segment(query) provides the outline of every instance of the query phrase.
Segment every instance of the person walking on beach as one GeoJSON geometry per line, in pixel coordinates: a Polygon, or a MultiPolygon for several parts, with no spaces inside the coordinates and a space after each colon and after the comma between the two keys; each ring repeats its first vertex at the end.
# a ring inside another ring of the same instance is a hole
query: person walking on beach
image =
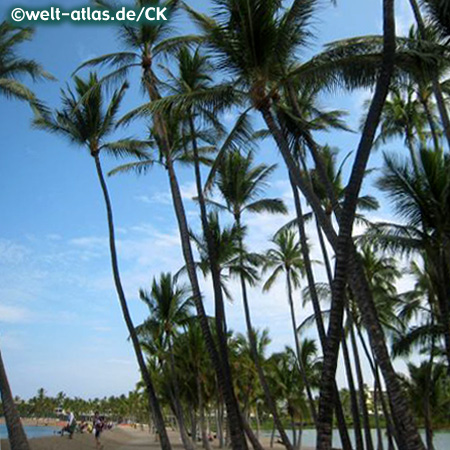
{"type": "Polygon", "coordinates": [[[93,424],[94,434],[96,442],[96,448],[99,449],[103,449],[103,446],[100,441],[100,436],[104,428],[104,421],[103,417],[100,416],[98,411],[96,411],[94,415],[93,424]]]}
{"type": "Polygon", "coordinates": [[[71,439],[73,438],[73,434],[75,430],[76,426],[76,422],[74,414],[68,408],[67,413],[68,418],[66,426],[61,430],[61,435],[62,437],[66,431],[69,435],[70,440],[71,439]]]}

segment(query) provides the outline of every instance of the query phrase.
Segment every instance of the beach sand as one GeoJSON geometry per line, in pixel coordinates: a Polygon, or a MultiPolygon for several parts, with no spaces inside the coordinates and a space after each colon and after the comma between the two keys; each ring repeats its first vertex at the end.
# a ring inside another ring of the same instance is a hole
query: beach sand
{"type": "MultiPolygon", "coordinates": [[[[103,433],[101,440],[104,446],[104,450],[145,450],[160,450],[160,445],[155,440],[154,436],[149,434],[148,431],[142,431],[129,428],[122,428],[120,427],[103,433]]],[[[94,438],[92,434],[82,434],[76,433],[72,440],[67,437],[56,436],[30,439],[31,450],[87,450],[96,448],[94,438]]],[[[183,448],[178,433],[169,430],[169,437],[174,450],[183,450],[183,448]]],[[[7,440],[1,440],[1,450],[11,450],[7,440]]],[[[269,449],[269,439],[263,439],[262,443],[266,449],[269,449]]],[[[279,444],[274,444],[273,449],[278,450],[285,448],[279,444]]],[[[200,442],[197,449],[201,449],[200,442]]],[[[311,449],[303,448],[302,450],[313,450],[311,449]]]]}

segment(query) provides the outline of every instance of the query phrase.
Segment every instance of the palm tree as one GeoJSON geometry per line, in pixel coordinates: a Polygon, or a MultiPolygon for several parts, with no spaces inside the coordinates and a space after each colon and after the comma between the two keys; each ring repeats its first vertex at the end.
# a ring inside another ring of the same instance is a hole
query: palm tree
{"type": "Polygon", "coordinates": [[[450,36],[449,6],[447,0],[424,0],[423,4],[424,4],[427,9],[428,14],[430,19],[434,20],[434,23],[438,24],[446,35],[446,36],[450,36]]]}
{"type": "Polygon", "coordinates": [[[420,145],[424,145],[426,138],[424,129],[428,119],[422,110],[422,106],[419,100],[414,98],[414,91],[412,86],[408,86],[403,90],[396,87],[392,89],[388,99],[386,100],[383,111],[380,123],[380,131],[377,139],[384,143],[389,140],[396,137],[403,137],[405,144],[410,152],[412,163],[417,165],[416,147],[415,142],[417,137],[420,145]]]}
{"type": "Polygon", "coordinates": [[[27,438],[21,423],[19,414],[11,391],[2,357],[0,352],[0,392],[1,396],[3,413],[5,417],[9,440],[11,448],[19,450],[30,450],[27,438]]]}
{"type": "Polygon", "coordinates": [[[244,252],[242,215],[246,212],[251,213],[267,212],[272,213],[286,213],[287,211],[281,199],[275,199],[260,198],[268,179],[275,169],[276,165],[268,166],[262,164],[254,165],[254,157],[251,151],[245,157],[238,149],[227,153],[220,159],[215,177],[215,183],[226,205],[210,201],[210,203],[221,209],[227,210],[233,216],[236,227],[241,231],[239,238],[239,257],[237,270],[240,281],[248,337],[250,346],[250,350],[264,394],[266,400],[283,443],[288,450],[292,450],[292,446],[281,422],[274,399],[270,391],[265,375],[258,358],[257,345],[252,323],[247,291],[247,284],[253,285],[255,282],[253,274],[244,268],[245,263],[244,259],[253,261],[257,263],[259,258],[255,255],[250,255],[244,252]]]}
{"type": "MultiPolygon", "coordinates": [[[[299,449],[301,446],[302,427],[308,414],[308,403],[304,397],[305,386],[298,370],[297,369],[300,363],[294,350],[290,347],[286,347],[284,352],[276,353],[269,358],[268,363],[271,367],[270,374],[270,378],[276,387],[276,391],[277,397],[285,401],[285,409],[291,423],[291,427],[293,434],[293,440],[294,448],[299,449]],[[301,426],[297,430],[296,422],[301,426]]],[[[299,341],[301,363],[308,375],[308,378],[314,386],[318,386],[321,363],[317,356],[317,348],[315,342],[307,339],[302,340],[304,341],[299,341]]]]}
{"type": "Polygon", "coordinates": [[[296,240],[296,234],[289,230],[284,230],[276,234],[272,241],[275,247],[267,251],[264,266],[264,271],[272,270],[263,287],[264,292],[270,290],[273,285],[280,275],[284,273],[286,277],[286,282],[288,301],[290,310],[292,326],[300,373],[307,393],[311,416],[315,423],[317,419],[317,415],[309,381],[300,356],[300,345],[298,335],[298,329],[295,314],[295,310],[293,298],[293,290],[300,286],[300,280],[304,271],[304,264],[301,252],[300,245],[296,240]]]}
{"type": "Polygon", "coordinates": [[[416,411],[423,417],[426,435],[427,450],[434,450],[433,439],[433,417],[436,416],[439,408],[445,409],[449,403],[444,396],[444,388],[443,384],[446,373],[445,365],[424,361],[418,367],[412,363],[408,363],[409,378],[406,383],[409,395],[416,411]]]}
{"type": "Polygon", "coordinates": [[[112,206],[101,164],[100,155],[106,153],[117,158],[130,155],[141,158],[146,156],[143,150],[147,147],[148,143],[131,139],[124,139],[116,141],[107,141],[109,137],[115,129],[116,117],[127,87],[126,82],[114,92],[107,106],[103,106],[105,100],[102,87],[98,82],[98,77],[92,73],[86,81],[78,77],[74,78],[75,92],[70,87],[62,91],[63,108],[52,113],[41,114],[36,117],[34,123],[37,128],[60,135],[88,151],[93,160],[106,206],[111,262],[115,286],[124,318],[133,346],[142,376],[147,389],[149,405],[152,411],[154,421],[160,436],[162,448],[167,450],[171,448],[166,432],[163,418],[149,372],[146,366],[128,307],[120,276],[116,246],[112,206]]]}
{"type": "Polygon", "coordinates": [[[199,413],[201,437],[203,446],[206,450],[210,450],[205,413],[205,411],[209,411],[208,404],[215,392],[215,387],[214,372],[208,357],[204,339],[202,332],[197,321],[190,320],[185,332],[179,335],[175,341],[174,348],[177,363],[179,370],[180,376],[183,376],[183,386],[193,386],[196,398],[188,405],[191,409],[193,404],[197,404],[199,413]]]}
{"type": "MultiPolygon", "coordinates": [[[[27,102],[36,109],[43,110],[43,105],[36,97],[34,93],[19,80],[24,76],[28,76],[34,81],[40,79],[52,79],[54,78],[41,67],[36,61],[22,58],[17,55],[16,47],[22,43],[31,40],[35,31],[30,28],[17,28],[4,21],[0,23],[0,95],[8,99],[13,99],[27,102]]],[[[22,450],[26,450],[29,448],[26,436],[21,424],[19,415],[13,399],[2,358],[0,357],[0,388],[8,432],[12,447],[22,450]]]]}
{"type": "MultiPolygon", "coordinates": [[[[191,15],[202,30],[207,44],[217,54],[220,67],[232,74],[251,106],[260,112],[285,161],[294,180],[317,215],[323,228],[336,250],[338,268],[335,279],[337,286],[333,291],[332,313],[329,324],[329,341],[325,353],[318,428],[318,449],[327,449],[331,448],[331,438],[335,374],[342,326],[344,298],[348,267],[352,273],[351,280],[362,304],[366,320],[371,331],[371,343],[376,349],[387,384],[389,393],[397,410],[396,415],[404,425],[405,437],[412,449],[422,449],[421,442],[404,397],[399,389],[397,376],[392,366],[367,283],[351,242],[351,234],[357,200],[379,119],[387,93],[394,64],[395,41],[393,1],[384,0],[384,39],[382,71],[378,71],[378,79],[373,100],[361,138],[346,195],[346,200],[339,216],[340,240],[336,236],[308,182],[303,178],[290,152],[290,146],[276,119],[276,102],[280,96],[278,90],[283,81],[291,79],[289,75],[294,74],[300,77],[312,72],[318,66],[313,64],[295,67],[298,59],[298,50],[305,42],[309,35],[307,28],[316,5],[315,1],[299,1],[286,8],[281,2],[267,1],[263,3],[238,0],[219,1],[214,19],[190,10],[191,15]]],[[[320,72],[314,71],[316,78],[323,80],[320,72]]]]}
{"type": "Polygon", "coordinates": [[[9,99],[13,99],[27,102],[34,107],[41,107],[43,106],[38,100],[33,92],[20,81],[21,77],[28,76],[34,81],[41,79],[55,79],[41,67],[36,61],[22,58],[17,55],[16,47],[22,43],[31,40],[35,31],[31,28],[16,28],[5,21],[0,23],[0,95],[9,99]]]}
{"type": "MultiPolygon", "coordinates": [[[[208,156],[211,152],[211,147],[202,148],[196,147],[195,152],[186,147],[186,138],[181,127],[181,119],[178,114],[170,114],[166,112],[164,115],[167,132],[169,151],[162,151],[157,138],[154,143],[159,153],[158,157],[152,157],[138,162],[134,162],[120,166],[113,170],[110,174],[132,171],[138,173],[145,173],[156,164],[160,164],[167,170],[174,208],[180,232],[182,248],[185,264],[185,269],[189,278],[197,311],[197,316],[201,323],[210,356],[213,361],[220,387],[224,392],[224,399],[228,410],[232,410],[230,418],[234,424],[232,433],[234,445],[245,445],[239,430],[243,429],[242,420],[233,391],[232,378],[226,354],[226,323],[224,306],[222,294],[222,284],[220,275],[219,256],[209,251],[214,245],[207,245],[208,254],[206,259],[210,265],[210,270],[214,270],[214,294],[216,310],[215,318],[216,328],[219,328],[218,339],[221,353],[217,349],[203,303],[191,242],[192,234],[189,229],[183,201],[175,167],[175,163],[191,163],[196,160],[209,162],[208,156]]],[[[210,232],[210,224],[202,227],[210,232]]],[[[155,132],[153,127],[150,133],[154,136],[155,132]]],[[[210,241],[215,237],[208,234],[210,241]]]]}
{"type": "Polygon", "coordinates": [[[419,155],[419,168],[417,172],[411,170],[407,160],[402,161],[392,156],[385,156],[385,165],[382,176],[378,182],[380,189],[388,193],[391,197],[397,214],[407,222],[403,225],[384,223],[375,224],[369,235],[376,239],[381,248],[387,248],[408,253],[417,251],[422,255],[426,269],[432,281],[436,294],[438,309],[438,322],[441,326],[444,338],[447,362],[450,366],[450,329],[449,322],[450,288],[447,282],[450,276],[449,254],[450,255],[448,228],[449,157],[439,152],[422,149],[419,155]]]}
{"type": "Polygon", "coordinates": [[[171,382],[171,397],[179,426],[181,436],[185,450],[193,450],[195,445],[188,436],[185,425],[184,415],[180,401],[180,388],[178,379],[175,368],[175,360],[173,346],[173,341],[179,327],[185,325],[192,317],[190,311],[192,304],[192,299],[188,296],[188,292],[186,288],[175,283],[170,273],[162,273],[158,280],[154,277],[150,293],[142,288],[139,293],[142,301],[148,306],[150,314],[149,318],[141,325],[137,329],[138,335],[145,333],[155,334],[157,339],[161,341],[162,348],[169,360],[169,370],[171,382]]]}
{"type": "MultiPolygon", "coordinates": [[[[203,304],[195,268],[191,245],[189,239],[189,229],[177,179],[170,156],[172,150],[169,119],[170,115],[166,112],[156,111],[144,105],[139,111],[144,114],[151,113],[153,124],[152,131],[161,154],[165,155],[167,168],[171,185],[171,191],[182,243],[183,252],[197,310],[198,315],[207,344],[208,351],[214,363],[220,385],[223,390],[229,418],[233,443],[236,449],[246,449],[246,443],[237,403],[233,393],[231,375],[226,354],[226,343],[221,324],[219,328],[219,345],[218,350],[214,343],[203,304]]],[[[114,82],[119,78],[127,75],[130,70],[135,67],[142,67],[142,84],[144,91],[148,93],[150,103],[161,101],[160,86],[154,70],[154,59],[168,53],[176,52],[188,42],[197,41],[198,37],[187,36],[181,37],[170,37],[170,28],[165,21],[157,26],[142,24],[131,26],[124,26],[120,37],[122,42],[130,51],[114,53],[95,58],[82,64],[80,68],[92,65],[110,65],[116,69],[103,78],[101,82],[114,82]]],[[[224,322],[223,304],[218,276],[214,269],[213,279],[216,305],[216,322],[224,322]]],[[[163,4],[171,15],[177,11],[179,4],[178,0],[169,0],[163,4]]],[[[150,4],[148,0],[136,0],[136,5],[139,9],[150,4]]],[[[206,214],[202,213],[203,222],[206,214]]]]}
{"type": "MultiPolygon", "coordinates": [[[[445,136],[450,149],[450,119],[440,83],[440,75],[439,70],[431,70],[428,74],[428,79],[431,83],[432,90],[434,94],[441,119],[445,136]]],[[[430,14],[432,19],[443,32],[444,34],[448,33],[448,19],[444,19],[445,15],[448,14],[448,5],[445,5],[445,1],[439,0],[425,0],[425,4],[430,14]]],[[[418,40],[420,44],[426,43],[431,36],[425,24],[418,4],[416,0],[410,0],[410,4],[414,14],[418,29],[420,39],[418,40]]],[[[444,46],[446,43],[448,37],[444,41],[444,46]]],[[[442,62],[439,58],[438,63],[442,62]]],[[[432,34],[436,37],[436,33],[432,34]]]]}

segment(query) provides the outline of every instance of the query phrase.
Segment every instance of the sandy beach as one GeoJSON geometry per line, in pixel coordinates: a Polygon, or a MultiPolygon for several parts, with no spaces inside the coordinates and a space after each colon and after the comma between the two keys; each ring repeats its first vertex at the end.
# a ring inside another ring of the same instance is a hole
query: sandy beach
{"type": "MultiPolygon", "coordinates": [[[[125,450],[129,449],[136,450],[157,450],[160,448],[159,443],[154,440],[154,436],[145,431],[137,430],[129,428],[117,428],[102,434],[102,442],[104,445],[104,450],[125,450]]],[[[31,450],[76,450],[95,449],[95,442],[92,434],[81,434],[77,433],[72,440],[67,437],[56,436],[30,439],[31,450]]],[[[173,431],[169,431],[169,437],[174,449],[179,450],[183,449],[178,433],[173,431]]],[[[1,440],[1,450],[11,450],[7,440],[1,440]]],[[[262,439],[263,446],[269,449],[269,439],[262,439]]],[[[279,444],[274,444],[274,450],[285,448],[279,444]]],[[[302,450],[313,450],[304,447],[302,450]]],[[[213,443],[212,447],[217,448],[213,443]]],[[[198,449],[202,448],[199,444],[198,449]]]]}

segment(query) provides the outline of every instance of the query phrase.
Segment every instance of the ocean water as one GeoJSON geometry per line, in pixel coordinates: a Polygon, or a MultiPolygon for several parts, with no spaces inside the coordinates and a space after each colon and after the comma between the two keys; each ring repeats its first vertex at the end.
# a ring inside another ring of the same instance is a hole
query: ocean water
{"type": "MultiPolygon", "coordinates": [[[[60,430],[60,428],[48,426],[24,426],[24,430],[29,438],[33,438],[49,436],[53,435],[55,432],[60,430]]],[[[5,424],[0,424],[0,439],[7,439],[8,436],[6,426],[5,424]]]]}
{"type": "MultiPolygon", "coordinates": [[[[444,431],[435,431],[433,443],[436,450],[450,450],[450,431],[446,430],[444,431]]],[[[314,447],[316,442],[316,432],[312,429],[307,429],[303,431],[302,438],[302,445],[308,447],[314,447]]],[[[338,430],[333,430],[333,443],[338,449],[340,446],[340,440],[338,430]]],[[[376,430],[371,429],[372,437],[375,447],[377,443],[377,437],[376,430]]],[[[353,430],[349,428],[349,434],[354,446],[354,439],[353,430]]],[[[425,442],[425,434],[423,430],[420,431],[424,444],[425,442]]],[[[292,434],[291,430],[286,430],[288,435],[292,440],[292,434]]],[[[384,448],[387,449],[387,439],[384,437],[384,448]]],[[[270,432],[263,432],[263,436],[270,436],[270,432]]]]}

